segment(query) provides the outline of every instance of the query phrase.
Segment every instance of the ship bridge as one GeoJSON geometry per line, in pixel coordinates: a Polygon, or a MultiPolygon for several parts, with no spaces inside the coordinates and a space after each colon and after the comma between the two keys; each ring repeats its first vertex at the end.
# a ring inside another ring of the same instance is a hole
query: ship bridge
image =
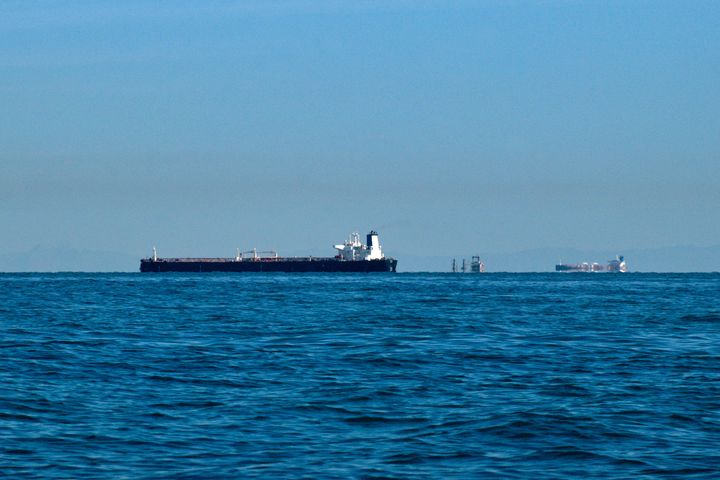
{"type": "Polygon", "coordinates": [[[338,258],[347,261],[374,260],[384,259],[385,257],[380,246],[378,233],[373,230],[366,235],[366,244],[361,244],[359,234],[356,232],[351,233],[348,239],[342,244],[333,245],[338,251],[338,258]]]}

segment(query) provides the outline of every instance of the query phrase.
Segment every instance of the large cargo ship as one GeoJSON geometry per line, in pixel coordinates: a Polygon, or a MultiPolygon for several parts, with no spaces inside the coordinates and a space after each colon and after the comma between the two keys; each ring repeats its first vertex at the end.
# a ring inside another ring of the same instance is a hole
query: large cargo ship
{"type": "Polygon", "coordinates": [[[235,257],[225,258],[159,258],[154,247],[152,257],[140,260],[140,272],[396,272],[397,260],[393,258],[386,258],[382,251],[377,232],[371,231],[367,236],[367,243],[362,245],[358,233],[353,233],[346,242],[333,246],[339,252],[333,257],[279,257],[275,251],[259,252],[255,249],[247,252],[238,251],[235,257]]]}
{"type": "Polygon", "coordinates": [[[608,272],[623,273],[628,271],[627,265],[623,256],[617,256],[615,260],[609,260],[606,266],[596,262],[591,263],[586,262],[574,264],[565,264],[561,262],[555,266],[555,270],[559,272],[608,272]]]}

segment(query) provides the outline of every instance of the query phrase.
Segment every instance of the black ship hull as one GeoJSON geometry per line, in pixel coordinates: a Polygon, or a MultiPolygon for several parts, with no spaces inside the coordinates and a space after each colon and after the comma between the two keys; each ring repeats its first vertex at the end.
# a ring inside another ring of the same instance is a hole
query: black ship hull
{"type": "Polygon", "coordinates": [[[252,260],[248,259],[237,261],[230,259],[141,259],[140,272],[283,272],[287,273],[304,272],[396,272],[397,260],[393,259],[387,259],[352,261],[345,261],[332,258],[313,258],[293,259],[289,258],[252,260]]]}

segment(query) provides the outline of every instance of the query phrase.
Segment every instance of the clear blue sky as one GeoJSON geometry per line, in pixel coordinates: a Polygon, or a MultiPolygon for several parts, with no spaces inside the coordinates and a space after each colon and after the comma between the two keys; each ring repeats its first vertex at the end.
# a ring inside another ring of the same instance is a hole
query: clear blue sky
{"type": "Polygon", "coordinates": [[[146,256],[154,244],[166,255],[231,255],[236,247],[280,248],[280,252],[325,251],[353,230],[378,229],[389,253],[501,252],[559,246],[604,250],[690,244],[703,246],[720,243],[720,6],[718,1],[399,1],[129,1],[119,2],[75,1],[5,1],[0,19],[0,246],[4,252],[22,251],[36,245],[99,249],[146,256]]]}

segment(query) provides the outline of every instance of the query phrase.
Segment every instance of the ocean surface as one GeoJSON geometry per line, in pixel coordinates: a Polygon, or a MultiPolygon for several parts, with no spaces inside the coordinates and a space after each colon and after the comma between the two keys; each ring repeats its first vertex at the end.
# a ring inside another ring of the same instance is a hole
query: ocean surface
{"type": "Polygon", "coordinates": [[[574,479],[579,478],[720,478],[720,275],[716,274],[151,274],[0,274],[0,476],[16,478],[458,478],[574,479]]]}

